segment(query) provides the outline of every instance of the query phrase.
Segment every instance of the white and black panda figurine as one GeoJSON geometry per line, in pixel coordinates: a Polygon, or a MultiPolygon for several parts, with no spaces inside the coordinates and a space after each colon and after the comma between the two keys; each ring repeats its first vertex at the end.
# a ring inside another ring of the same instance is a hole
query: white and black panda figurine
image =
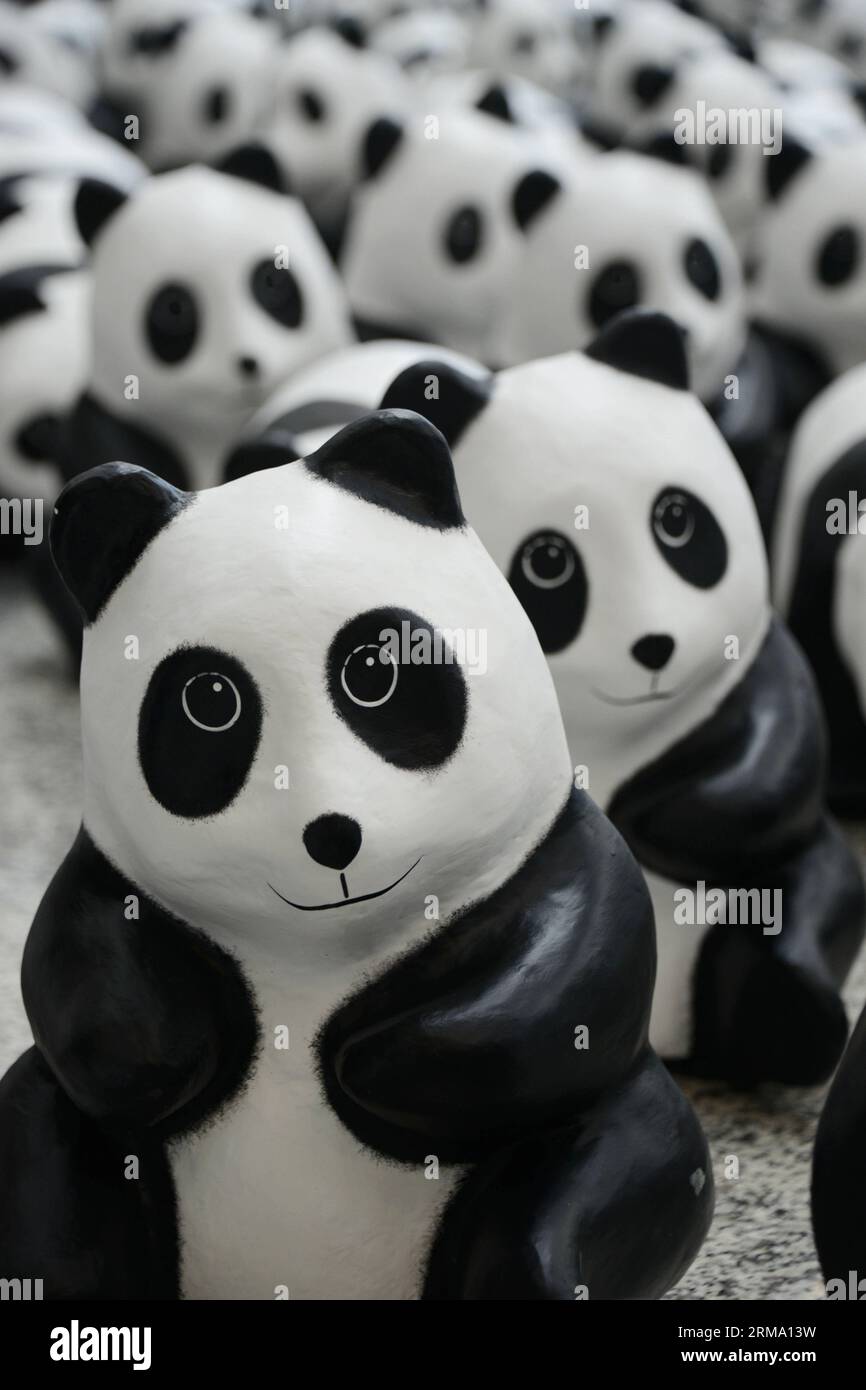
{"type": "Polygon", "coordinates": [[[866,364],[844,373],[814,400],[798,422],[784,468],[775,518],[771,553],[775,602],[811,661],[826,711],[830,742],[829,802],[841,815],[866,816],[866,505],[862,500],[866,495],[866,364]]]}
{"type": "Polygon", "coordinates": [[[655,906],[660,961],[650,1038],[660,1055],[699,1074],[743,1082],[770,1080],[809,1085],[827,1077],[841,1054],[848,1026],[838,990],[863,937],[866,901],[856,859],[824,809],[825,752],[823,726],[813,681],[802,655],[769,606],[767,566],[754,507],[734,460],[698,399],[688,391],[686,358],[676,325],[662,315],[638,311],[610,322],[586,349],[490,375],[411,344],[368,344],[324,360],[297,380],[284,409],[236,461],[238,471],[284,457],[293,433],[343,423],[359,412],[374,402],[423,411],[450,438],[467,515],[525,606],[551,665],[575,765],[586,772],[590,792],[626,836],[647,874],[655,906]],[[727,921],[727,904],[748,903],[749,923],[727,921]],[[703,911],[699,905],[714,889],[724,896],[725,908],[703,911]],[[379,395],[402,350],[406,356],[395,380],[379,395]]]}
{"type": "Polygon", "coordinates": [[[712,1179],[705,1142],[691,1108],[646,1042],[655,954],[649,898],[625,842],[573,781],[562,724],[545,660],[525,614],[463,517],[446,442],[424,419],[388,411],[355,422],[312,456],[193,496],[125,463],[94,468],[62,492],[52,526],[53,555],[86,620],[81,694],[85,792],[82,829],[41,903],[24,952],[23,991],[36,1042],[0,1083],[0,1219],[6,1261],[43,1279],[45,1298],[559,1299],[654,1298],[675,1282],[697,1250],[711,1217],[712,1179]],[[137,1182],[128,1181],[128,1154],[138,1156],[137,1182]]]}
{"type": "Polygon", "coordinates": [[[385,120],[373,124],[366,141],[367,178],[356,193],[341,254],[341,269],[361,337],[405,337],[437,341],[492,363],[497,363],[497,320],[520,258],[525,254],[527,232],[561,183],[539,160],[539,149],[531,134],[484,112],[450,107],[433,116],[416,115],[407,127],[385,120]]]}
{"type": "Polygon", "coordinates": [[[814,1236],[828,1299],[862,1301],[864,1294],[863,1272],[866,1267],[866,1196],[864,1192],[863,1173],[866,1166],[866,1013],[865,1009],[861,1014],[831,1086],[818,1125],[813,1156],[811,1191],[811,1208],[814,1236]]]}
{"type": "Polygon", "coordinates": [[[250,177],[238,178],[199,165],[151,177],[128,199],[94,181],[83,182],[76,201],[79,229],[93,249],[93,361],[90,382],[72,415],[66,435],[64,469],[69,477],[91,464],[121,458],[148,468],[179,486],[199,488],[220,482],[227,447],[261,402],[297,367],[354,339],[347,304],[337,274],[302,204],[273,190],[278,176],[272,159],[262,148],[249,147],[235,154],[232,168],[250,177]]]}

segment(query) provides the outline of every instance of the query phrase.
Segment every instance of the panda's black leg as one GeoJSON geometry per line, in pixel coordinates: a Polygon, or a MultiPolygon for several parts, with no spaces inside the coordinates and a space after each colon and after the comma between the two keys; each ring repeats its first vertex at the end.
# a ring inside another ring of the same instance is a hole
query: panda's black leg
{"type": "Polygon", "coordinates": [[[699,1249],[713,1214],[713,1181],[705,1139],[688,1103],[654,1054],[648,1052],[626,1080],[599,1099],[579,1122],[520,1141],[472,1170],[446,1208],[431,1254],[423,1297],[435,1300],[506,1300],[651,1299],[659,1297],[681,1276],[699,1249]]]}
{"type": "Polygon", "coordinates": [[[177,1241],[172,1183],[162,1146],[148,1138],[109,1138],[71,1103],[34,1047],[11,1067],[0,1083],[0,1266],[5,1279],[42,1280],[43,1299],[170,1299],[178,1295],[177,1241]]]}
{"type": "Polygon", "coordinates": [[[848,1026],[839,990],[863,938],[864,888],[855,861],[837,827],[825,819],[819,834],[796,858],[782,865],[768,891],[779,892],[780,930],[767,932],[763,924],[716,924],[704,940],[695,973],[693,1051],[690,1071],[747,1084],[766,1080],[796,1085],[819,1084],[831,1074],[844,1048],[848,1026]]]}

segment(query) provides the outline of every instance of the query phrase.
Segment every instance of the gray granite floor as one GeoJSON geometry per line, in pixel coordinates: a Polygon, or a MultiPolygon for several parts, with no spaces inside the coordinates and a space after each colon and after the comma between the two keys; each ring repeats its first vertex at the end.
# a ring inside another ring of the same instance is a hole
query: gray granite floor
{"type": "MultiPolygon", "coordinates": [[[[0,761],[0,1056],[0,1071],[31,1041],[21,1002],[18,980],[21,951],[29,924],[45,886],[75,834],[80,810],[80,768],[77,693],[62,677],[61,654],[53,633],[24,588],[5,574],[0,579],[0,727],[4,733],[0,761]]],[[[691,1083],[686,1086],[704,1124],[713,1154],[717,1191],[716,1218],[703,1251],[669,1298],[695,1300],[810,1299],[822,1296],[809,1222],[808,1193],[811,1146],[823,1092],[767,1088],[745,1095],[731,1093],[722,1085],[691,1083]],[[730,1157],[738,1160],[739,1177],[726,1177],[730,1157]]],[[[852,1019],[866,997],[866,952],[850,979],[847,993],[852,1019]]]]}

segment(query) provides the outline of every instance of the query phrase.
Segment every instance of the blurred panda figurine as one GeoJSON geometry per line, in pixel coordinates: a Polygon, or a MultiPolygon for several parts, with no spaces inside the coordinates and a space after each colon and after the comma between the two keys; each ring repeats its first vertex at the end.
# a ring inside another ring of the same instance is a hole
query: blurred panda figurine
{"type": "Polygon", "coordinates": [[[263,468],[309,448],[374,402],[424,411],[451,441],[467,514],[523,604],[549,657],[574,762],[588,773],[589,790],[625,835],[646,871],[655,906],[660,961],[650,1037],[661,1056],[698,1074],[740,1082],[818,1083],[830,1074],[844,1047],[847,1025],[839,989],[863,937],[866,901],[857,861],[823,807],[826,746],[817,696],[805,660],[769,606],[767,567],[752,501],[729,452],[688,384],[681,334],[666,317],[638,310],[610,322],[587,349],[489,375],[481,367],[415,344],[373,343],[325,359],[298,378],[257,418],[258,436],[239,448],[236,464],[263,468]],[[729,903],[748,903],[749,921],[727,921],[729,903]],[[702,912],[697,901],[720,892],[725,904],[702,912]]]}
{"type": "Polygon", "coordinates": [[[41,903],[26,946],[21,983],[36,1042],[0,1081],[0,1219],[5,1260],[43,1280],[45,1298],[557,1300],[658,1298],[688,1267],[711,1220],[713,1181],[707,1146],[691,1107],[646,1042],[655,961],[651,907],[637,867],[620,836],[584,793],[575,790],[555,692],[530,623],[462,514],[446,442],[425,419],[387,411],[355,422],[310,458],[191,496],[125,463],[92,469],[62,492],[51,529],[54,557],[87,622],[82,673],[83,827],[41,903]],[[475,667],[455,634],[490,633],[486,659],[475,667]],[[126,661],[127,633],[139,635],[140,659],[126,661]],[[128,1153],[138,1155],[137,1182],[127,1181],[128,1153]],[[419,636],[432,659],[417,661],[419,636]]]}
{"type": "Polygon", "coordinates": [[[774,523],[772,554],[775,602],[812,664],[825,707],[830,739],[830,802],[839,813],[860,818],[866,815],[866,501],[866,393],[866,366],[861,364],[840,376],[813,401],[798,422],[784,468],[774,523]]]}
{"type": "Polygon", "coordinates": [[[221,480],[225,451],[245,422],[281,381],[308,361],[353,340],[343,288],[301,203],[274,191],[279,178],[272,160],[261,147],[249,147],[234,154],[232,166],[243,178],[197,166],[150,177],[128,200],[100,183],[84,181],[75,203],[81,234],[92,247],[93,296],[91,377],[70,419],[64,442],[64,471],[69,478],[94,463],[123,459],[144,466],[185,489],[211,486],[221,480]]]}
{"type": "Polygon", "coordinates": [[[384,120],[371,127],[366,144],[367,179],[355,194],[340,261],[348,296],[362,337],[403,337],[434,340],[487,361],[496,361],[498,320],[502,300],[508,296],[518,260],[525,255],[528,231],[560,186],[558,178],[538,163],[539,151],[528,134],[483,112],[452,107],[433,117],[417,114],[407,128],[384,120]]]}

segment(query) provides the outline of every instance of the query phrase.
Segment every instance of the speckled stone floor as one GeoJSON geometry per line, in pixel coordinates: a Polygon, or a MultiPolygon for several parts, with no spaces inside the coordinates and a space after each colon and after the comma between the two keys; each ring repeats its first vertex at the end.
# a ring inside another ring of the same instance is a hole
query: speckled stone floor
{"type": "MultiPolygon", "coordinates": [[[[0,903],[0,1071],[31,1041],[17,983],[21,951],[31,919],[47,882],[71,842],[80,814],[80,765],[77,692],[62,676],[60,647],[42,615],[22,585],[5,573],[0,578],[0,903]]],[[[823,1295],[810,1229],[808,1195],[811,1146],[824,1090],[797,1091],[778,1087],[738,1095],[717,1084],[689,1082],[685,1085],[702,1119],[713,1155],[717,1194],[715,1222],[701,1253],[669,1298],[690,1300],[813,1299],[823,1295]],[[735,1168],[728,1159],[738,1159],[738,1178],[725,1176],[735,1168]]],[[[866,951],[848,981],[847,1000],[853,1020],[866,997],[866,951]]],[[[866,852],[866,837],[860,837],[859,848],[866,852]]]]}

